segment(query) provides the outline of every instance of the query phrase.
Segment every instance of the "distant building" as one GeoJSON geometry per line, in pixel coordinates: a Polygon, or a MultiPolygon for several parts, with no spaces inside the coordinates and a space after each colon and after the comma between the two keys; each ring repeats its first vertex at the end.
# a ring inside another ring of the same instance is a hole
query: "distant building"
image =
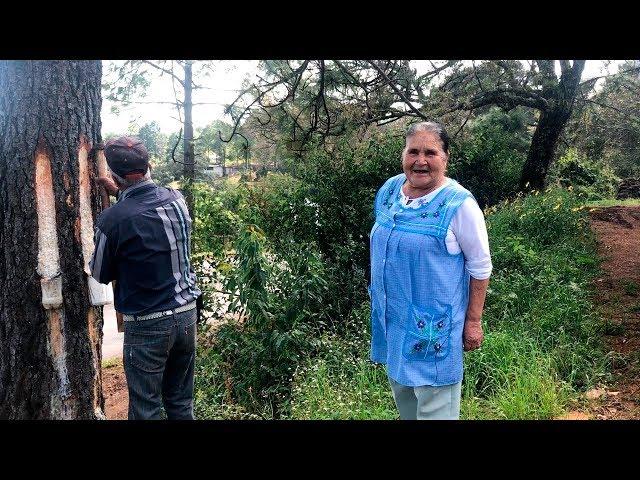
{"type": "Polygon", "coordinates": [[[220,156],[217,153],[207,149],[204,156],[207,162],[207,164],[204,169],[205,174],[211,177],[219,177],[223,176],[223,170],[221,165],[219,161],[220,156]]]}
{"type": "Polygon", "coordinates": [[[223,170],[221,165],[213,164],[208,164],[204,169],[204,173],[209,176],[212,177],[222,177],[223,175],[223,170]]]}
{"type": "Polygon", "coordinates": [[[222,177],[224,172],[228,176],[237,174],[245,170],[245,166],[237,166],[227,165],[223,171],[222,165],[218,164],[213,164],[209,163],[203,170],[204,174],[212,178],[217,178],[222,177]]]}

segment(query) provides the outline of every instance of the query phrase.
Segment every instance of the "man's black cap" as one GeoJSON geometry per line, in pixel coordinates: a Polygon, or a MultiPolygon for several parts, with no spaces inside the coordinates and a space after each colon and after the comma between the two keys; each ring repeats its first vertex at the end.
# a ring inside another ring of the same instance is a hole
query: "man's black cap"
{"type": "Polygon", "coordinates": [[[146,174],[149,164],[149,156],[146,148],[140,139],[136,137],[122,136],[106,142],[104,150],[105,156],[110,170],[119,176],[124,177],[129,174],[134,173],[139,173],[146,174]]]}

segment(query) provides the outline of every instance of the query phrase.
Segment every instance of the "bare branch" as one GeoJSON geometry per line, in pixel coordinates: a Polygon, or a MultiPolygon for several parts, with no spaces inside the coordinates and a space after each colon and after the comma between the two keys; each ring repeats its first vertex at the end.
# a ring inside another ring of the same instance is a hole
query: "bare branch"
{"type": "Polygon", "coordinates": [[[462,131],[464,127],[470,118],[472,114],[472,110],[469,110],[467,115],[464,121],[461,125],[453,135],[452,138],[456,138],[458,134],[462,131]]]}
{"type": "Polygon", "coordinates": [[[263,108],[268,108],[281,105],[286,99],[295,94],[295,88],[293,92],[289,91],[286,97],[275,105],[266,105],[262,104],[262,99],[272,90],[279,85],[284,84],[291,79],[295,79],[294,87],[296,87],[299,83],[303,73],[306,69],[310,61],[306,60],[296,69],[284,78],[271,82],[263,81],[266,83],[262,86],[267,88],[266,90],[261,92],[257,86],[250,87],[241,92],[229,107],[229,109],[246,94],[254,90],[258,92],[257,96],[250,104],[246,106],[237,118],[232,117],[234,124],[231,134],[226,141],[220,134],[221,141],[227,143],[237,134],[240,123],[242,119],[251,108],[257,103],[263,108]]]}
{"type": "Polygon", "coordinates": [[[180,142],[182,133],[182,128],[180,128],[180,129],[177,141],[172,150],[172,155],[171,153],[172,158],[175,163],[183,163],[181,162],[176,160],[175,157],[175,152],[180,142]]]}
{"type": "Polygon", "coordinates": [[[444,112],[444,114],[452,113],[457,110],[473,110],[488,105],[494,104],[503,106],[509,108],[514,108],[519,105],[526,106],[540,110],[545,110],[549,104],[545,98],[534,92],[525,90],[504,88],[499,88],[493,90],[481,93],[477,95],[468,101],[459,103],[452,108],[444,112]]]}
{"type": "MultiPolygon", "coordinates": [[[[172,76],[172,86],[174,93],[174,97],[176,101],[176,107],[180,123],[184,123],[182,119],[182,115],[180,105],[181,102],[178,99],[177,90],[176,92],[175,83],[176,79],[184,88],[184,85],[182,81],[178,78],[174,76],[172,76]]],[[[173,62],[172,60],[172,64],[173,66],[173,62]]]]}
{"type": "Polygon", "coordinates": [[[176,106],[174,105],[178,104],[181,105],[182,103],[179,99],[175,99],[177,100],[172,102],[170,101],[123,101],[122,103],[126,105],[127,104],[168,104],[176,106]]]}
{"type": "Polygon", "coordinates": [[[594,82],[596,80],[604,78],[614,78],[620,76],[622,76],[628,73],[631,73],[640,72],[640,66],[636,67],[630,68],[629,69],[622,71],[617,72],[614,74],[607,74],[594,77],[591,77],[591,78],[580,83],[581,86],[590,82],[594,82]]]}
{"type": "Polygon", "coordinates": [[[475,78],[479,87],[480,91],[483,92],[485,91],[479,78],[475,64],[475,61],[472,61],[472,65],[475,78]]]}
{"type": "Polygon", "coordinates": [[[146,60],[142,60],[142,63],[146,64],[150,66],[167,74],[180,83],[183,88],[184,86],[184,82],[178,76],[174,74],[172,70],[169,70],[158,65],[150,61],[146,60]]]}
{"type": "Polygon", "coordinates": [[[410,100],[406,98],[406,97],[389,78],[383,70],[379,67],[372,61],[367,62],[374,67],[389,83],[389,84],[394,91],[413,112],[421,118],[428,121],[428,117],[423,114],[417,109],[413,105],[410,100]]]}
{"type": "Polygon", "coordinates": [[[626,117],[633,117],[629,113],[611,105],[607,104],[591,99],[584,99],[585,102],[589,103],[605,108],[613,110],[625,116],[626,117]]]}
{"type": "Polygon", "coordinates": [[[433,70],[425,73],[418,78],[419,81],[432,77],[434,77],[447,68],[451,66],[456,64],[459,60],[450,60],[443,64],[442,66],[438,67],[435,66],[432,61],[430,61],[431,67],[432,65],[433,70]]]}

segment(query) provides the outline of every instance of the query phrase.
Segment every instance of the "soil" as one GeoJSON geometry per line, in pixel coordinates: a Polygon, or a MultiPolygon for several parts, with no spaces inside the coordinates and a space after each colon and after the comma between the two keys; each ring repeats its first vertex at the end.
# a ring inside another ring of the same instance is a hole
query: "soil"
{"type": "Polygon", "coordinates": [[[126,420],[128,413],[128,394],[125,376],[122,363],[118,362],[117,364],[108,366],[102,370],[103,390],[105,401],[105,414],[108,420],[126,420]]]}
{"type": "Polygon", "coordinates": [[[571,412],[566,416],[604,420],[613,419],[640,419],[640,217],[640,206],[626,207],[618,206],[592,209],[590,213],[591,226],[596,235],[598,243],[598,254],[603,259],[602,273],[595,281],[595,303],[605,324],[604,335],[605,345],[612,354],[613,380],[609,385],[601,385],[585,393],[585,407],[576,412],[571,412]]]}

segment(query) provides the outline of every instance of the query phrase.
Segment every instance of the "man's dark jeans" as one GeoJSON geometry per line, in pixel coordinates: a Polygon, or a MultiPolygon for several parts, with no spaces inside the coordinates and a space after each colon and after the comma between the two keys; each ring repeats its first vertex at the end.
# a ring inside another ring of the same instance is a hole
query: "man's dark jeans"
{"type": "Polygon", "coordinates": [[[193,396],[197,309],[192,310],[155,319],[136,321],[125,321],[123,360],[129,395],[129,405],[128,418],[132,420],[161,418],[161,408],[163,404],[168,419],[193,419],[193,396]]]}

